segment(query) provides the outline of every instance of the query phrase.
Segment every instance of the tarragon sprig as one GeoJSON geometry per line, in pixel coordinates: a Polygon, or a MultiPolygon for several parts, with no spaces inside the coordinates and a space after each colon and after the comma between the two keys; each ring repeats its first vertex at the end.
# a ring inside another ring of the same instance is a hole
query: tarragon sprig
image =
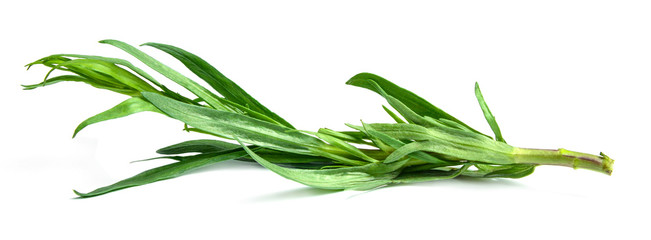
{"type": "Polygon", "coordinates": [[[393,110],[382,107],[396,123],[373,123],[347,124],[352,130],[338,132],[324,127],[315,132],[297,130],[288,122],[264,106],[212,66],[197,56],[174,46],[156,43],[142,44],[164,51],[179,60],[198,77],[207,83],[212,89],[208,89],[162,63],[135,47],[116,40],[104,40],[99,42],[120,48],[157,72],[188,90],[193,96],[183,96],[171,90],[144,71],[123,59],[73,54],[59,54],[46,56],[26,66],[43,65],[50,68],[43,82],[23,87],[28,90],[61,82],[83,82],[96,88],[108,90],[129,96],[127,100],[82,122],[75,130],[73,136],[89,125],[146,111],[155,112],[183,122],[186,130],[204,133],[218,139],[191,140],[160,149],[156,152],[176,162],[146,171],[132,177],[87,193],[74,192],[80,197],[91,197],[122,189],[180,176],[192,170],[226,160],[253,161],[286,178],[315,188],[342,190],[350,189],[363,190],[394,184],[448,179],[460,176],[479,178],[519,178],[531,174],[538,165],[554,165],[593,170],[607,174],[612,174],[613,160],[604,154],[594,155],[561,149],[551,150],[514,147],[506,143],[495,119],[484,100],[478,84],[475,84],[475,95],[495,138],[481,133],[411,92],[379,76],[369,73],[360,73],[351,78],[346,84],[369,89],[384,97],[393,110]],[[68,73],[56,76],[50,76],[54,70],[68,73]]]}

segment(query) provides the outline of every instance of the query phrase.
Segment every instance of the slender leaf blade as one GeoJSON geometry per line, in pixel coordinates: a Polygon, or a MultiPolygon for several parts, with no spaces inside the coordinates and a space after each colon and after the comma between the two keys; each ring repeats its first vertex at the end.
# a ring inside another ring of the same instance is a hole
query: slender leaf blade
{"type": "Polygon", "coordinates": [[[482,174],[481,177],[488,178],[521,178],[529,175],[534,172],[536,165],[528,164],[523,164],[503,165],[493,166],[481,164],[474,164],[480,170],[477,172],[482,174]]]}
{"type": "Polygon", "coordinates": [[[506,143],[505,139],[503,138],[502,134],[493,114],[491,112],[488,106],[485,101],[478,84],[479,83],[475,82],[475,94],[478,101],[481,109],[485,118],[494,134],[495,134],[496,140],[502,142],[506,143]]]}
{"type": "Polygon", "coordinates": [[[461,146],[465,146],[510,154],[513,150],[513,147],[505,143],[496,141],[486,136],[485,135],[445,126],[436,122],[432,122],[432,124],[438,124],[428,128],[414,124],[402,124],[398,123],[394,124],[384,124],[380,123],[372,124],[367,124],[375,130],[386,134],[394,138],[402,140],[428,140],[444,142],[447,144],[455,144],[461,146]]]}
{"type": "Polygon", "coordinates": [[[130,62],[126,60],[117,58],[112,58],[100,56],[87,55],[73,54],[56,54],[55,56],[65,57],[82,58],[98,60],[109,62],[115,64],[124,66],[130,69],[136,73],[149,81],[153,84],[159,87],[163,87],[164,86],[157,81],[150,75],[141,69],[137,67],[130,62]]]}
{"type": "Polygon", "coordinates": [[[513,164],[514,162],[513,155],[475,147],[461,145],[434,139],[424,141],[416,141],[406,144],[389,155],[384,162],[389,163],[400,160],[402,158],[407,155],[418,151],[431,152],[441,154],[460,159],[493,164],[513,164]]]}
{"type": "Polygon", "coordinates": [[[240,145],[218,140],[208,139],[201,139],[197,140],[192,140],[186,141],[158,149],[156,153],[160,154],[169,155],[177,154],[194,153],[203,153],[216,152],[238,148],[240,147],[240,145]]]}
{"type": "Polygon", "coordinates": [[[118,58],[111,58],[107,57],[90,55],[70,54],[57,54],[51,56],[61,57],[65,57],[82,58],[98,60],[107,62],[126,67],[153,84],[161,89],[165,94],[167,96],[190,103],[193,101],[188,99],[177,93],[171,90],[164,85],[160,83],[154,78],[146,72],[132,64],[132,63],[126,60],[118,58]]]}
{"type": "Polygon", "coordinates": [[[227,99],[247,108],[264,115],[289,128],[294,128],[291,124],[267,108],[250,95],[234,82],[225,76],[214,67],[204,60],[196,55],[177,47],[165,44],[155,43],[146,43],[142,46],[151,46],[167,53],[171,55],[180,61],[190,70],[210,85],[214,89],[227,99]]]}
{"type": "Polygon", "coordinates": [[[357,167],[349,167],[332,169],[314,170],[286,168],[272,163],[259,156],[244,145],[243,147],[253,159],[266,168],[286,178],[315,188],[337,190],[366,190],[381,186],[391,182],[391,180],[399,174],[399,164],[390,165],[379,163],[370,163],[366,165],[357,167]]]}
{"type": "Polygon", "coordinates": [[[274,149],[305,154],[309,154],[308,147],[318,147],[325,143],[313,137],[289,128],[235,113],[227,112],[183,103],[158,94],[147,93],[143,93],[143,96],[154,105],[171,117],[181,121],[193,127],[204,131],[233,139],[238,138],[247,143],[274,149]]]}
{"type": "Polygon", "coordinates": [[[160,62],[138,49],[130,45],[120,41],[107,39],[99,42],[109,44],[121,49],[135,57],[142,62],[159,73],[182,86],[187,89],[198,97],[202,99],[212,107],[219,110],[229,111],[230,109],[223,105],[223,104],[216,95],[197,83],[160,62]]]}
{"type": "Polygon", "coordinates": [[[352,159],[338,154],[333,153],[329,151],[322,150],[318,148],[313,148],[309,150],[315,154],[332,160],[334,163],[341,164],[347,166],[362,166],[366,164],[367,164],[367,162],[359,160],[352,159]]]}
{"type": "Polygon", "coordinates": [[[456,177],[462,174],[468,169],[470,165],[465,165],[460,168],[453,170],[446,171],[438,170],[431,170],[425,171],[404,173],[392,180],[392,183],[411,183],[431,181],[438,180],[451,179],[456,177]]]}
{"type": "Polygon", "coordinates": [[[392,111],[385,106],[383,104],[382,106],[384,110],[392,119],[398,123],[405,123],[405,121],[403,120],[397,115],[392,111]]]}
{"type": "Polygon", "coordinates": [[[395,149],[369,134],[367,131],[364,126],[365,125],[362,121],[363,126],[358,126],[350,124],[344,124],[347,126],[358,131],[371,140],[372,143],[378,148],[382,151],[387,153],[392,151],[395,149]]]}
{"type": "Polygon", "coordinates": [[[59,64],[60,67],[64,67],[78,74],[86,76],[94,76],[94,78],[101,80],[105,80],[120,86],[124,86],[130,88],[140,91],[156,92],[158,90],[154,88],[146,82],[130,72],[110,62],[93,59],[75,59],[59,64]]]}
{"type": "MultiPolygon", "coordinates": [[[[236,149],[241,147],[240,145],[218,140],[208,139],[201,139],[199,140],[192,140],[183,142],[165,147],[158,150],[157,153],[167,155],[194,153],[205,154],[210,153],[214,153],[222,151],[236,149]]],[[[265,148],[263,148],[256,151],[258,155],[259,155],[273,163],[280,164],[303,164],[310,167],[321,166],[324,164],[333,164],[332,160],[324,157],[308,155],[304,155],[278,151],[265,148]],[[313,166],[306,164],[312,164],[313,166]]],[[[188,157],[186,156],[163,156],[162,158],[170,158],[181,161],[188,157]]],[[[246,160],[253,161],[248,155],[237,159],[240,160],[246,160]]]]}
{"type": "Polygon", "coordinates": [[[87,193],[82,193],[75,190],[74,192],[81,198],[85,198],[97,196],[118,190],[142,185],[177,177],[185,174],[192,170],[194,170],[208,165],[227,160],[235,159],[247,155],[247,152],[240,149],[234,149],[207,156],[204,155],[200,157],[183,161],[181,161],[155,168],[145,171],[134,176],[104,187],[99,188],[87,193]]]}
{"type": "Polygon", "coordinates": [[[147,101],[146,101],[139,97],[132,97],[105,111],[89,118],[80,123],[75,130],[73,134],[73,138],[83,129],[89,125],[105,121],[123,117],[136,113],[147,111],[159,113],[164,114],[164,113],[147,101]]]}
{"type": "MultiPolygon", "coordinates": [[[[456,165],[459,163],[455,163],[448,161],[442,160],[426,153],[421,151],[417,151],[407,154],[408,156],[439,166],[445,166],[456,165]]],[[[374,130],[369,127],[368,132],[371,135],[390,146],[395,149],[401,149],[406,143],[380,132],[374,130]]],[[[389,161],[395,161],[394,159],[389,161]]]]}
{"type": "Polygon", "coordinates": [[[321,133],[316,133],[317,136],[322,139],[336,147],[345,151],[358,158],[371,162],[377,162],[379,161],[367,155],[360,150],[354,146],[336,137],[327,134],[321,133]]]}
{"type": "Polygon", "coordinates": [[[436,119],[443,118],[451,120],[460,124],[470,129],[473,129],[464,123],[438,108],[419,96],[377,75],[369,73],[361,73],[352,77],[346,84],[368,89],[379,94],[383,91],[388,95],[393,97],[405,105],[420,116],[428,116],[436,119]],[[377,89],[372,83],[376,83],[382,89],[377,89]]]}
{"type": "Polygon", "coordinates": [[[22,85],[24,90],[32,90],[40,87],[44,87],[62,82],[82,82],[92,86],[99,89],[103,89],[130,96],[136,96],[141,95],[139,91],[135,89],[104,81],[81,75],[62,75],[48,78],[47,78],[43,81],[41,83],[28,85],[22,85]]]}
{"type": "Polygon", "coordinates": [[[363,144],[369,144],[368,142],[363,139],[367,136],[365,134],[360,132],[344,131],[336,131],[326,128],[320,128],[317,133],[325,134],[341,139],[348,142],[363,144]]]}
{"type": "MultiPolygon", "coordinates": [[[[34,84],[25,85],[21,85],[23,88],[23,90],[32,90],[41,87],[43,87],[62,82],[82,82],[98,88],[103,88],[103,86],[95,85],[95,83],[91,80],[87,78],[81,76],[75,75],[59,75],[61,76],[52,77],[47,79],[40,83],[34,84]]],[[[108,90],[112,90],[114,89],[110,89],[108,90]]]]}

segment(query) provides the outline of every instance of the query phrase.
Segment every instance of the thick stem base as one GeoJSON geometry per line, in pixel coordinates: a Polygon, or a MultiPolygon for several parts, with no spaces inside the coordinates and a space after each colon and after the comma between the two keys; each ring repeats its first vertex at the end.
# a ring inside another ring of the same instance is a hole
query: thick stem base
{"type": "Polygon", "coordinates": [[[587,169],[611,175],[613,170],[613,165],[614,161],[601,152],[599,156],[585,153],[571,151],[561,148],[556,150],[548,149],[515,148],[513,153],[515,158],[515,163],[546,165],[554,165],[572,167],[576,169],[587,169]]]}

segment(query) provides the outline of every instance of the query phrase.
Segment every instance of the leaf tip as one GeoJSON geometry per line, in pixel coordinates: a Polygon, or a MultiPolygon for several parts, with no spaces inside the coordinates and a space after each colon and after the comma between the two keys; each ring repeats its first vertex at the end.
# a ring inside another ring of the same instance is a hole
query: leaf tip
{"type": "Polygon", "coordinates": [[[77,198],[87,198],[88,196],[88,194],[86,194],[76,191],[78,190],[73,189],[72,191],[79,197],[77,198]]]}
{"type": "Polygon", "coordinates": [[[116,44],[120,45],[121,44],[127,44],[123,42],[118,40],[112,39],[103,39],[105,40],[101,40],[97,42],[104,44],[108,44],[116,46],[116,44]]]}
{"type": "Polygon", "coordinates": [[[346,83],[348,85],[356,85],[354,84],[358,81],[361,81],[369,79],[368,75],[369,76],[371,76],[375,75],[367,72],[361,72],[363,73],[359,73],[350,78],[346,83]]]}
{"type": "Polygon", "coordinates": [[[74,131],[72,137],[73,140],[79,132],[85,127],[84,123],[81,123],[74,131]]]}

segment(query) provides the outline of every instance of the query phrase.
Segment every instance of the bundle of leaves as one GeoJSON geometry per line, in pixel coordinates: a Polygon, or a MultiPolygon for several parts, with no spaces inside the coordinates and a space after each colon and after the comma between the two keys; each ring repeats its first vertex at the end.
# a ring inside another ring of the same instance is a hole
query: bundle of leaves
{"type": "Polygon", "coordinates": [[[98,88],[126,95],[130,98],[105,111],[86,119],[75,130],[73,136],[89,125],[146,111],[155,112],[183,122],[186,130],[210,135],[212,139],[191,140],[160,149],[156,152],[176,162],[148,170],[129,178],[87,193],[74,192],[80,197],[93,197],[117,190],[180,176],[191,170],[228,160],[253,161],[286,178],[315,188],[341,190],[365,190],[392,184],[440,180],[462,176],[476,178],[520,178],[531,174],[538,165],[554,165],[588,169],[608,174],[612,172],[613,160],[604,154],[594,155],[561,149],[551,150],[514,147],[506,143],[494,118],[485,102],[479,87],[475,83],[475,94],[484,115],[494,134],[493,138],[474,129],[411,92],[379,76],[369,73],[361,73],[352,77],[346,84],[368,89],[384,97],[393,110],[382,106],[396,123],[372,123],[346,124],[351,130],[341,132],[322,127],[315,132],[299,130],[257,101],[236,84],[198,56],[176,47],[157,43],[142,44],[164,51],[180,61],[191,71],[210,86],[210,90],[158,61],[135,47],[116,40],[99,41],[120,48],[157,72],[188,90],[194,96],[182,96],[163,85],[146,72],[123,59],[73,54],[59,54],[46,56],[26,66],[43,65],[51,69],[41,83],[23,86],[27,90],[62,82],[82,82],[98,88]],[[50,73],[57,70],[67,73],[50,78],[50,73]]]}

